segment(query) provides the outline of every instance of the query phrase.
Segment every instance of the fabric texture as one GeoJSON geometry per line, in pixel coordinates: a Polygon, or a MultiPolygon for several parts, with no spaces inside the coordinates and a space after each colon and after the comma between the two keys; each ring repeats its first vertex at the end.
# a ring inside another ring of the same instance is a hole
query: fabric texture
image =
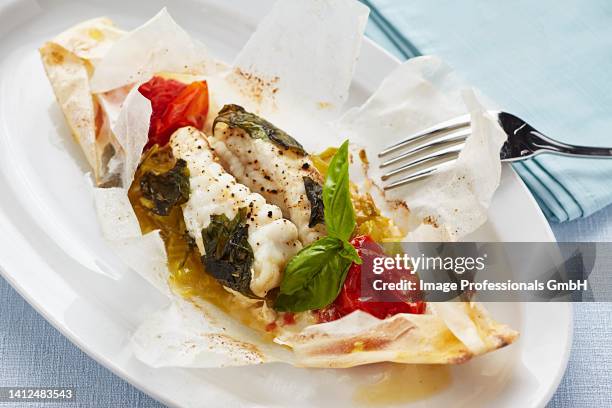
{"type": "MultiPolygon", "coordinates": [[[[20,406],[46,408],[62,406],[101,407],[115,408],[134,407],[158,407],[162,405],[115,375],[82,352],[35,311],[4,279],[0,276],[0,387],[16,386],[47,387],[76,387],[76,403],[27,403],[20,406]]],[[[7,403],[0,403],[1,408],[12,406],[7,403]]]]}
{"type": "MultiPolygon", "coordinates": [[[[414,48],[424,55],[439,55],[468,81],[506,110],[522,118],[549,137],[568,143],[612,147],[612,94],[609,90],[612,79],[612,3],[605,0],[565,0],[561,2],[549,0],[484,1],[420,0],[405,1],[393,0],[361,0],[372,9],[368,35],[402,59],[409,58],[414,48]],[[387,34],[393,29],[401,33],[400,41],[387,34]],[[396,45],[408,42],[408,47],[396,45]]],[[[543,155],[515,165],[515,168],[533,193],[547,217],[552,221],[561,222],[587,216],[612,203],[612,189],[609,184],[612,174],[612,159],[580,159],[543,155]]]]}

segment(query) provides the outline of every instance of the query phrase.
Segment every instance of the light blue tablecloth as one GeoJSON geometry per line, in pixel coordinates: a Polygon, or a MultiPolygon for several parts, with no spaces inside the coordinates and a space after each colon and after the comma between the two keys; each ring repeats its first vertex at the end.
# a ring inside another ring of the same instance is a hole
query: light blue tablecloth
{"type": "MultiPolygon", "coordinates": [[[[467,80],[493,99],[504,109],[521,117],[548,136],[570,143],[587,145],[612,146],[612,42],[612,3],[608,0],[515,0],[509,1],[455,0],[361,0],[375,7],[372,18],[379,24],[369,26],[368,33],[401,58],[406,58],[417,53],[440,56],[467,80]],[[393,42],[381,31],[396,28],[403,36],[403,40],[393,42]]],[[[609,184],[612,174],[612,160],[573,159],[544,155],[514,166],[534,194],[545,213],[552,221],[561,222],[589,215],[612,203],[612,189],[609,184]]]]}

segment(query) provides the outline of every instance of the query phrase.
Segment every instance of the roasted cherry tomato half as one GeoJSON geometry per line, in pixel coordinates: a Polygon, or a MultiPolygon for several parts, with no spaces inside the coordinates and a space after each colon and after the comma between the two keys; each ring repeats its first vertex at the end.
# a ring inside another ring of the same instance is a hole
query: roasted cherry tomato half
{"type": "Polygon", "coordinates": [[[156,76],[139,87],[139,92],[151,101],[152,109],[148,139],[145,150],[156,144],[163,146],[167,144],[172,133],[183,126],[193,126],[199,129],[203,128],[209,108],[209,100],[208,89],[206,81],[197,81],[190,84],[185,84],[175,80],[156,76]]]}
{"type": "MultiPolygon", "coordinates": [[[[348,272],[347,277],[337,298],[332,304],[317,312],[317,317],[320,322],[336,320],[356,310],[361,310],[381,319],[400,313],[421,314],[425,312],[425,302],[421,300],[416,300],[420,297],[418,292],[398,291],[386,295],[392,297],[386,301],[371,300],[363,297],[361,289],[362,279],[362,265],[371,265],[374,257],[386,256],[382,248],[367,235],[354,237],[351,243],[356,249],[363,262],[361,266],[353,263],[348,272]]],[[[413,275],[406,276],[405,271],[392,271],[386,271],[388,278],[397,280],[409,278],[417,280],[413,275]]],[[[370,280],[377,279],[374,274],[365,278],[370,285],[370,280]]]]}

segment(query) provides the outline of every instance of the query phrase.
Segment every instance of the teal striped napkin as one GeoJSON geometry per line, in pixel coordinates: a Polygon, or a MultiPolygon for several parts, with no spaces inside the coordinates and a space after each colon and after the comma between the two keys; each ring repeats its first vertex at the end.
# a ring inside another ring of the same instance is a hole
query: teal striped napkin
{"type": "MultiPolygon", "coordinates": [[[[519,116],[548,136],[569,143],[591,145],[612,146],[612,3],[608,0],[566,0],[562,1],[542,0],[535,2],[530,0],[496,1],[465,0],[460,2],[449,0],[361,0],[372,9],[367,34],[403,60],[420,54],[440,56],[466,79],[505,109],[519,116]]],[[[543,211],[551,221],[561,222],[587,216],[612,203],[612,160],[584,159],[540,156],[529,161],[516,164],[515,168],[535,196],[543,211]]]]}

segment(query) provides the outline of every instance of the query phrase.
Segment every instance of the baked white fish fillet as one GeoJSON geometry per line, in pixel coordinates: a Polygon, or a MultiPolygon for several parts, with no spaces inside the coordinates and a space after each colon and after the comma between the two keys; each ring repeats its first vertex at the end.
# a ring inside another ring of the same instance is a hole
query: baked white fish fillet
{"type": "Polygon", "coordinates": [[[170,142],[174,157],[185,160],[190,173],[190,196],[188,201],[183,207],[184,218],[189,234],[194,238],[201,254],[205,254],[205,244],[202,237],[202,230],[210,225],[212,216],[223,214],[230,220],[234,219],[242,208],[247,208],[246,222],[248,227],[248,240],[254,257],[251,269],[250,289],[254,295],[262,297],[271,289],[279,286],[287,263],[302,247],[295,224],[282,217],[282,212],[277,206],[270,204],[259,194],[251,192],[248,187],[238,183],[232,175],[225,171],[217,161],[211,150],[205,135],[194,127],[185,127],[176,131],[172,137],[170,142]]]}
{"type": "Polygon", "coordinates": [[[284,132],[268,122],[236,105],[226,105],[219,113],[213,124],[213,136],[210,140],[216,155],[220,157],[227,169],[242,183],[265,197],[267,201],[280,207],[285,217],[289,218],[298,228],[300,241],[305,246],[325,235],[325,227],[322,221],[323,213],[322,201],[318,206],[319,213],[318,220],[312,218],[313,204],[307,194],[305,183],[307,178],[320,189],[324,180],[300,144],[284,132]]]}

